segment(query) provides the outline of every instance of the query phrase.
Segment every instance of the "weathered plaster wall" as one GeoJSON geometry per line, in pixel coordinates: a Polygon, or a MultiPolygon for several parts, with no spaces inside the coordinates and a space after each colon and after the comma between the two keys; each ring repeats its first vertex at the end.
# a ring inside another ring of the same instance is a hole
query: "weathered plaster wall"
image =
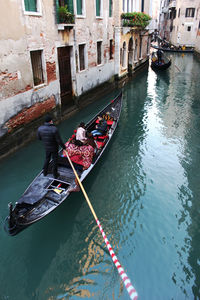
{"type": "MultiPolygon", "coordinates": [[[[59,102],[59,94],[58,92],[59,88],[59,84],[58,80],[52,82],[47,86],[43,88],[36,90],[32,89],[22,94],[19,94],[9,98],[0,101],[0,136],[4,135],[8,130],[8,126],[7,126],[14,116],[16,121],[18,117],[21,120],[21,112],[28,114],[30,113],[30,107],[37,105],[38,110],[40,114],[36,113],[38,117],[42,115],[49,110],[49,105],[46,101],[50,99],[54,98],[55,107],[59,102]],[[44,101],[44,105],[42,104],[44,101]]],[[[25,118],[31,121],[30,116],[25,118]]],[[[20,126],[20,121],[16,123],[20,126]]]]}
{"type": "Polygon", "coordinates": [[[177,17],[173,20],[173,26],[174,26],[173,30],[170,35],[171,37],[171,41],[175,46],[184,45],[190,47],[195,47],[197,32],[199,20],[196,15],[198,10],[199,2],[199,0],[195,0],[191,2],[190,0],[186,0],[182,1],[181,0],[177,0],[176,3],[176,8],[177,12],[176,13],[177,17]],[[186,9],[187,8],[195,8],[195,16],[193,17],[185,17],[186,9]],[[190,32],[187,29],[189,25],[191,28],[190,32]],[[180,8],[180,15],[178,18],[178,14],[180,8]]]}
{"type": "Polygon", "coordinates": [[[57,29],[55,25],[55,14],[53,0],[46,0],[42,1],[42,7],[41,16],[36,16],[24,14],[21,0],[10,0],[6,1],[2,1],[1,6],[0,28],[4,28],[0,33],[0,137],[8,131],[29,122],[45,113],[60,103],[59,96],[59,90],[58,71],[56,67],[57,61],[57,53],[55,45],[55,41],[59,41],[59,37],[57,29]],[[44,74],[44,85],[34,87],[31,63],[30,54],[30,50],[43,50],[43,60],[44,64],[43,68],[44,74]],[[33,111],[30,109],[33,105],[33,111]]]}
{"type": "Polygon", "coordinates": [[[76,19],[75,35],[74,50],[74,56],[78,55],[79,47],[80,44],[85,44],[86,50],[86,67],[84,71],[77,70],[76,77],[76,95],[79,96],[89,90],[110,79],[115,74],[114,63],[114,55],[112,60],[109,58],[110,44],[110,39],[112,39],[114,45],[114,22],[113,17],[109,17],[109,1],[103,3],[103,13],[102,17],[96,17],[96,10],[94,5],[95,1],[91,1],[87,0],[86,3],[86,17],[76,19]],[[97,65],[97,44],[98,40],[102,42],[102,63],[99,65],[97,65]]]}

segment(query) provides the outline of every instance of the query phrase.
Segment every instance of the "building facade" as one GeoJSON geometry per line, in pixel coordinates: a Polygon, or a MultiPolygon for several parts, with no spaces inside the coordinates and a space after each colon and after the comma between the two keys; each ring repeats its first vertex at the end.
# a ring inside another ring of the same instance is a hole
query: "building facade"
{"type": "Polygon", "coordinates": [[[55,117],[59,118],[60,111],[75,105],[79,96],[110,80],[123,76],[148,60],[150,42],[149,29],[141,30],[122,26],[121,16],[122,12],[141,11],[150,12],[151,3],[143,0],[138,1],[110,0],[9,0],[1,1],[0,22],[1,31],[0,36],[0,128],[1,149],[0,154],[6,151],[9,142],[8,136],[14,133],[20,132],[46,113],[53,110],[55,117]]]}
{"type": "Polygon", "coordinates": [[[161,38],[170,41],[173,45],[178,47],[183,46],[195,48],[196,46],[199,29],[199,24],[200,20],[199,16],[200,4],[199,0],[193,0],[195,1],[187,0],[172,0],[168,1],[164,0],[161,3],[160,16],[160,20],[159,24],[160,26],[159,31],[161,38]]]}

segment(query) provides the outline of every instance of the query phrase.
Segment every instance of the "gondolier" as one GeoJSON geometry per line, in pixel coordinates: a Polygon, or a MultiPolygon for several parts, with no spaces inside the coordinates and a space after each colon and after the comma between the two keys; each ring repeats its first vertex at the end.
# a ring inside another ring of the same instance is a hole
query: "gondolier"
{"type": "Polygon", "coordinates": [[[41,126],[38,129],[37,136],[38,134],[38,139],[42,140],[43,142],[46,154],[45,160],[43,168],[43,175],[46,176],[48,172],[48,168],[51,157],[52,157],[53,163],[52,169],[54,177],[57,178],[59,175],[57,170],[58,156],[59,145],[64,149],[66,148],[60,136],[59,132],[57,128],[53,123],[52,117],[50,115],[46,115],[45,119],[45,123],[41,126]]]}

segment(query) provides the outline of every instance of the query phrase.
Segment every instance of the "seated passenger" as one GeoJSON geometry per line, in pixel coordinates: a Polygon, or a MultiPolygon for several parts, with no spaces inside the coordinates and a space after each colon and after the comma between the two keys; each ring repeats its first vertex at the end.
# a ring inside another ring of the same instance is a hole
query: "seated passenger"
{"type": "Polygon", "coordinates": [[[76,136],[76,141],[78,141],[77,144],[78,146],[82,146],[82,145],[86,144],[87,140],[85,127],[85,123],[83,122],[81,122],[77,129],[76,136]]]}
{"type": "Polygon", "coordinates": [[[106,133],[107,129],[107,123],[105,119],[104,119],[100,116],[98,116],[99,124],[96,125],[96,129],[91,132],[93,136],[104,135],[106,133]]]}
{"type": "Polygon", "coordinates": [[[106,112],[102,117],[107,121],[113,121],[113,117],[111,117],[110,112],[106,112]]]}

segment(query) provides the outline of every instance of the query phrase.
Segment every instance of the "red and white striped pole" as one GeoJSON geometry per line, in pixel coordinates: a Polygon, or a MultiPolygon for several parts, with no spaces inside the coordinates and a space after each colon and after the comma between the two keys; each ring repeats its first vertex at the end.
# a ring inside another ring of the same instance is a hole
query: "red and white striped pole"
{"type": "Polygon", "coordinates": [[[127,290],[131,299],[134,300],[136,300],[138,297],[137,293],[135,289],[132,285],[130,280],[124,270],[117,258],[117,257],[114,252],[106,236],[98,219],[96,219],[97,224],[101,232],[105,243],[108,249],[114,263],[118,271],[119,275],[120,275],[127,290]]]}
{"type": "Polygon", "coordinates": [[[124,284],[126,288],[131,300],[137,300],[138,296],[138,295],[130,280],[124,270],[117,258],[103,230],[101,225],[93,208],[82,184],[70,158],[66,150],[65,149],[66,154],[74,173],[77,180],[84,195],[86,200],[95,219],[103,237],[105,243],[108,249],[113,261],[124,284]]]}

